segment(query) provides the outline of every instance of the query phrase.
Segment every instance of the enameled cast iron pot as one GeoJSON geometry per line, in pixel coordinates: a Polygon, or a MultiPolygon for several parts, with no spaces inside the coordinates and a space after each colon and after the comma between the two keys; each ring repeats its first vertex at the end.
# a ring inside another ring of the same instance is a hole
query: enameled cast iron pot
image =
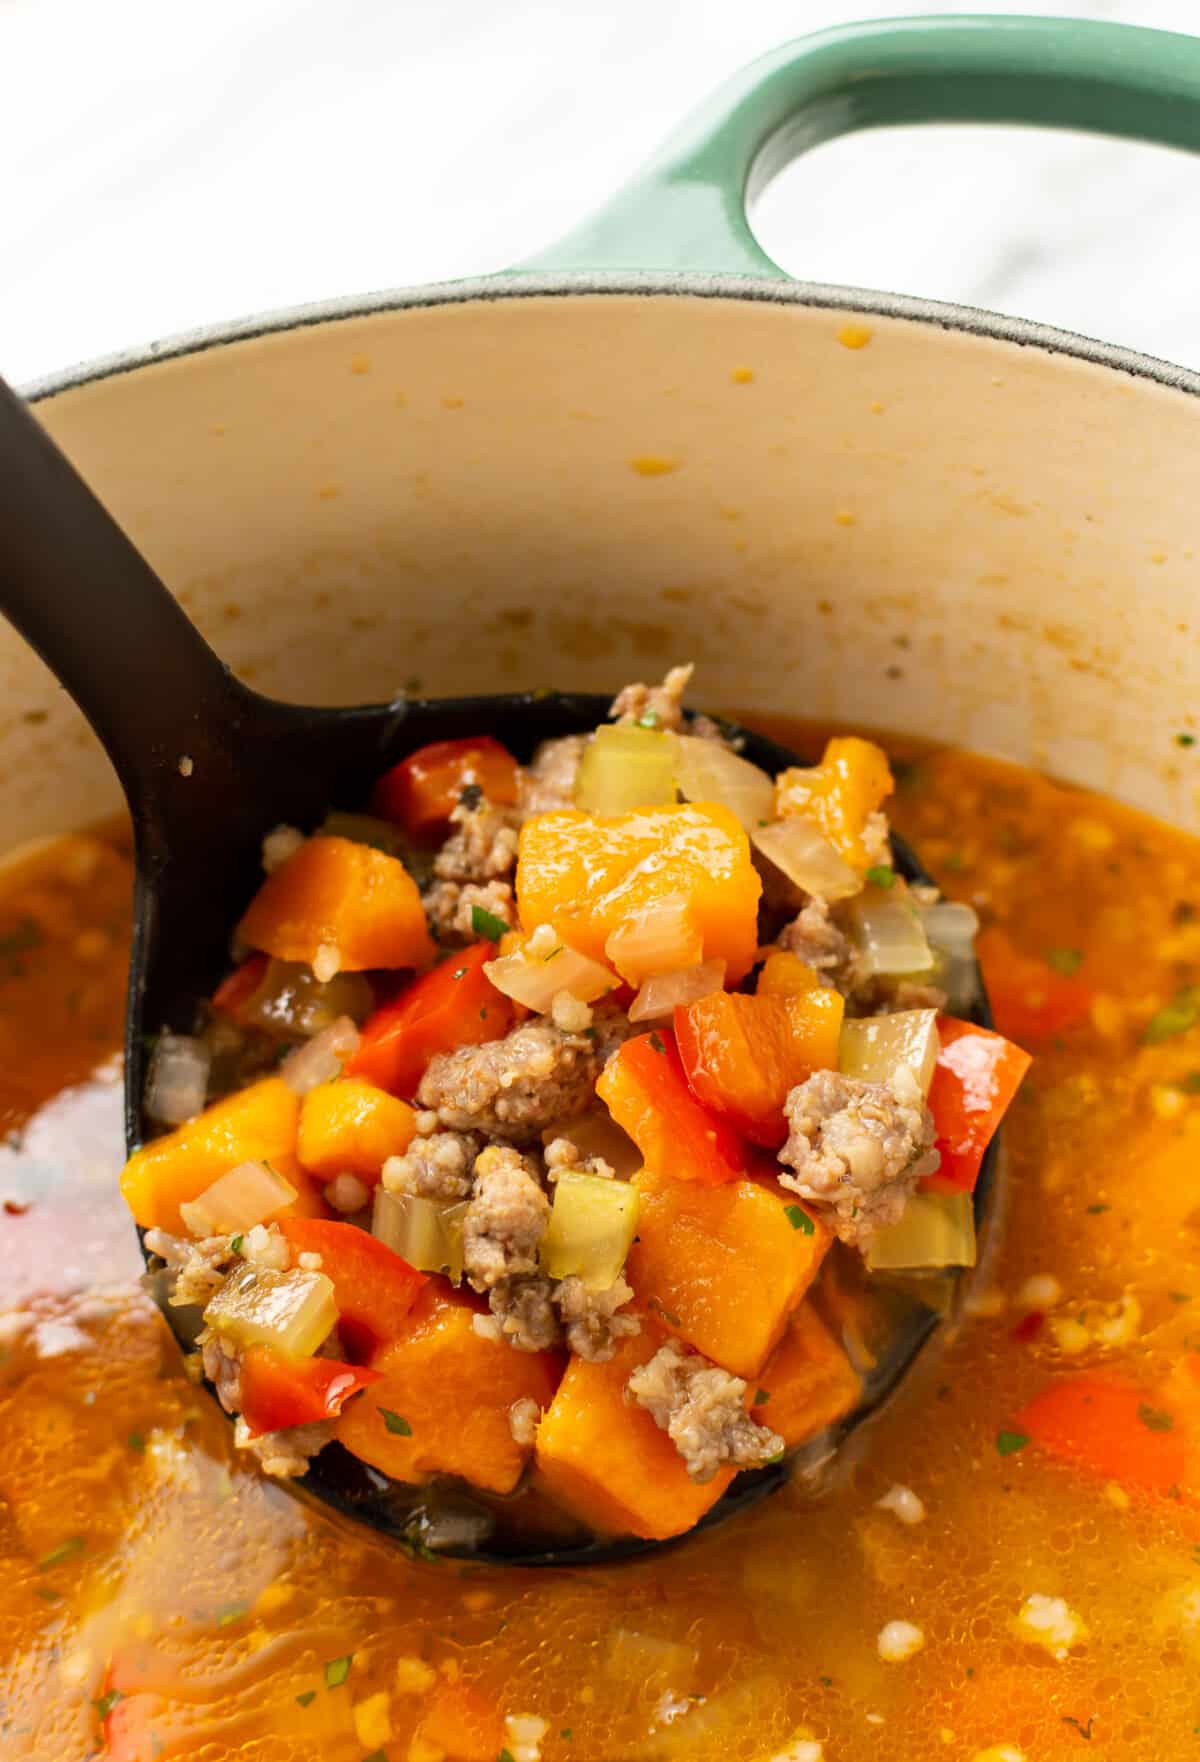
{"type": "MultiPolygon", "coordinates": [[[[602,690],[695,659],[704,703],[913,730],[1032,762],[1196,828],[1200,811],[1192,758],[1172,741],[1200,698],[1197,583],[1200,377],[1139,356],[966,309],[789,281],[757,246],[745,217],[746,195],[789,156],[853,128],[920,121],[1026,122],[1095,129],[1200,149],[1200,41],[1096,23],[994,17],[895,21],[830,32],[786,47],[737,76],[675,138],[645,174],[581,231],[518,273],[313,307],[222,328],[75,371],[34,389],[40,415],[231,664],[266,692],[315,702],[380,700],[417,677],[424,692],[454,694],[552,684],[602,690]]],[[[7,626],[0,626],[0,845],[81,823],[117,805],[115,781],[69,702],[7,626]]]]}

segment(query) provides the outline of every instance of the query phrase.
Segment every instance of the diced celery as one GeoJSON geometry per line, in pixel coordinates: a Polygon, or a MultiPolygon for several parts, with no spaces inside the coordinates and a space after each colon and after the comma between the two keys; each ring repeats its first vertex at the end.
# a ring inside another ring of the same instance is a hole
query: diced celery
{"type": "Polygon", "coordinates": [[[575,805],[587,812],[606,816],[675,802],[677,753],[673,736],[665,732],[632,725],[604,725],[598,728],[584,750],[574,785],[575,805]]]}
{"type": "Polygon", "coordinates": [[[540,1246],[540,1263],[551,1278],[580,1277],[589,1290],[598,1291],[610,1287],[622,1269],[637,1227],[639,1204],[637,1191],[626,1182],[600,1176],[565,1171],[556,1183],[551,1216],[540,1246]]]}
{"type": "Polygon", "coordinates": [[[926,937],[921,915],[903,885],[894,885],[890,888],[868,887],[849,909],[853,937],[859,950],[859,964],[864,975],[893,977],[927,974],[933,966],[933,956],[926,937]]]}
{"type": "Polygon", "coordinates": [[[870,1271],[934,1269],[949,1266],[970,1267],[976,1264],[976,1242],[973,1199],[969,1193],[938,1194],[919,1191],[912,1195],[899,1222],[874,1234],[866,1244],[864,1258],[870,1271]]]}
{"type": "Polygon", "coordinates": [[[394,1194],[380,1186],[376,1188],[371,1233],[420,1271],[448,1274],[456,1284],[461,1279],[463,1267],[462,1218],[467,1208],[467,1201],[451,1202],[407,1194],[394,1194]]]}
{"type": "Polygon", "coordinates": [[[928,1093],[940,1047],[937,1029],[937,1011],[928,1009],[896,1012],[881,1016],[846,1020],[842,1026],[839,1043],[839,1069],[845,1075],[869,1081],[887,1083],[900,1065],[909,1065],[924,1094],[928,1093]]]}
{"type": "Polygon", "coordinates": [[[333,1283],[325,1274],[296,1268],[283,1272],[246,1263],[236,1269],[210,1301],[203,1315],[207,1325],[234,1343],[246,1347],[260,1343],[297,1356],[311,1356],[331,1332],[338,1319],[333,1283]]]}

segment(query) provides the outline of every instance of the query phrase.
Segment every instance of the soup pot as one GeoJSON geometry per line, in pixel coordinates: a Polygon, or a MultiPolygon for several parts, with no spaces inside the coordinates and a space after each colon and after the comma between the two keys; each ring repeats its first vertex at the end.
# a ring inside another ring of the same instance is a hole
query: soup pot
{"type": "MultiPolygon", "coordinates": [[[[790,281],[756,244],[745,199],[788,157],[848,130],[911,121],[1023,122],[1085,128],[1200,148],[1200,40],[1090,22],[982,17],[891,21],[829,32],[786,46],[733,78],[601,214],[538,259],[502,276],[334,302],[214,329],[82,368],[31,389],[41,416],[231,666],[265,692],[317,703],[385,698],[408,685],[438,695],[553,685],[604,690],[694,659],[705,704],[909,730],[1028,761],[1196,828],[1200,794],[1176,735],[1191,727],[1200,674],[1195,473],[1200,437],[1200,376],[1074,336],[949,305],[790,281]]],[[[117,803],[115,780],[76,712],[23,644],[0,628],[0,836],[9,843],[92,818],[117,803]]]]}

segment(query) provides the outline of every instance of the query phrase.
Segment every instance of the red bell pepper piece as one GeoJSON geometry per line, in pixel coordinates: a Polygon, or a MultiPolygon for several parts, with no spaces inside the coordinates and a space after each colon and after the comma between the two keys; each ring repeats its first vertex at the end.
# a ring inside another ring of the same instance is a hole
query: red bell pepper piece
{"type": "Polygon", "coordinates": [[[994,925],[981,933],[976,940],[976,951],[998,1030],[1022,1044],[1036,1045],[1087,1018],[1095,996],[1090,986],[1079,978],[1059,973],[1044,961],[1017,951],[1004,931],[994,925]]]}
{"type": "Polygon", "coordinates": [[[1053,1457],[1130,1489],[1163,1495],[1184,1485],[1188,1468],[1188,1433],[1176,1414],[1161,1407],[1153,1396],[1129,1383],[1085,1373],[1045,1388],[1020,1412],[1015,1423],[1019,1431],[1053,1457]]]}
{"type": "Polygon", "coordinates": [[[658,1176],[715,1185],[739,1178],[748,1171],[747,1149],[730,1126],[703,1107],[690,1090],[673,1034],[665,1029],[628,1040],[607,1063],[596,1089],[614,1119],[636,1143],[648,1168],[658,1176]]]}
{"type": "Polygon", "coordinates": [[[497,954],[493,942],[480,942],[450,956],[405,988],[397,997],[371,1014],[363,1028],[357,1049],[345,1068],[348,1075],[361,1077],[402,1098],[411,1101],[431,1059],[437,1054],[502,1037],[513,1021],[513,1003],[492,985],[482,967],[497,954]]]}
{"type": "Polygon", "coordinates": [[[513,804],[518,800],[519,774],[516,760],[498,741],[487,735],[466,739],[440,741],[421,748],[382,775],[376,784],[371,801],[372,813],[401,825],[414,838],[423,839],[442,834],[468,780],[477,783],[490,803],[513,804]]]}
{"type": "Polygon", "coordinates": [[[788,1135],[783,1109],[790,1089],[807,1078],[815,1068],[836,1068],[844,1002],[841,995],[829,988],[816,986],[800,995],[748,995],[719,992],[674,1010],[674,1031],[682,1065],[695,1099],[757,1144],[776,1149],[788,1135]]]}
{"type": "Polygon", "coordinates": [[[296,1357],[262,1344],[249,1347],[243,1361],[241,1379],[242,1412],[252,1435],[308,1424],[339,1415],[347,1399],[381,1377],[378,1371],[332,1359],[296,1357]]]}
{"type": "Polygon", "coordinates": [[[241,1017],[265,977],[270,958],[264,953],[255,953],[245,960],[217,986],[212,998],[213,1008],[237,1018],[241,1017]]]}
{"type": "Polygon", "coordinates": [[[345,1347],[355,1360],[365,1360],[375,1348],[395,1338],[427,1277],[381,1241],[356,1225],[325,1219],[288,1217],[278,1220],[279,1226],[295,1253],[316,1253],[322,1257],[322,1272],[333,1281],[335,1303],[339,1313],[338,1330],[345,1347]]]}
{"type": "Polygon", "coordinates": [[[1028,1053],[1001,1035],[943,1015],[937,1024],[941,1046],[928,1097],[936,1129],[935,1143],[942,1159],[938,1171],[925,1182],[931,1189],[945,1191],[973,1191],[985,1151],[1032,1061],[1028,1053]]]}

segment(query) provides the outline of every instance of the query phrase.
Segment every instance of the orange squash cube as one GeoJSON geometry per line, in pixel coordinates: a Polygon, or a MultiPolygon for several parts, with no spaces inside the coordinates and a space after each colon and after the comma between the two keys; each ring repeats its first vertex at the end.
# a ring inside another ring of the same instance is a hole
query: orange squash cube
{"type": "Polygon", "coordinates": [[[800,996],[822,987],[818,971],[789,950],[775,949],[768,955],[758,975],[755,995],[800,996]]]}
{"type": "Polygon", "coordinates": [[[582,1521],[603,1532],[661,1540],[687,1531],[713,1506],[734,1477],[732,1469],[722,1469],[704,1485],[692,1481],[674,1444],[646,1410],[624,1400],[624,1389],[630,1375],[659,1349],[664,1336],[644,1318],[641,1334],[621,1341],[612,1360],[600,1364],[573,1357],[536,1434],[536,1462],[539,1479],[547,1492],[582,1521]]]}
{"type": "Polygon", "coordinates": [[[373,968],[419,968],[432,961],[434,949],[417,885],[400,860],[382,851],[341,837],[316,836],[307,840],[264,881],[236,929],[240,941],[282,960],[313,964],[321,950],[335,951],[339,971],[356,971],[373,968]]]}
{"type": "Polygon", "coordinates": [[[851,736],[830,739],[818,766],[788,768],[776,780],[776,813],[781,816],[801,813],[813,821],[848,864],[863,873],[871,862],[862,837],[868,818],[894,790],[894,783],[884,751],[871,741],[851,736]]]}
{"type": "Polygon", "coordinates": [[[751,1398],[756,1417],[781,1436],[788,1447],[798,1445],[851,1412],[861,1398],[862,1384],[842,1347],[834,1338],[809,1301],[803,1301],[793,1313],[780,1342],[760,1372],[751,1398]],[[766,1404],[757,1400],[764,1392],[769,1398],[766,1404]]]}
{"type": "Polygon", "coordinates": [[[419,1483],[436,1474],[453,1474],[483,1489],[502,1494],[514,1490],[530,1451],[513,1440],[509,1417],[514,1402],[531,1397],[541,1408],[549,1407],[563,1367],[561,1353],[524,1353],[476,1333],[472,1322],[480,1306],[432,1279],[418,1297],[399,1336],[372,1355],[369,1366],[382,1374],[362,1399],[350,1404],[339,1419],[336,1436],[347,1449],[396,1480],[419,1483]]]}
{"type": "Polygon", "coordinates": [[[728,983],[735,983],[751,968],[757,944],[757,909],[761,888],[745,831],[732,812],[717,804],[684,804],[603,817],[568,809],[534,816],[525,822],[520,835],[516,888],[522,926],[529,931],[548,921],[566,944],[601,962],[609,936],[643,912],[667,902],[682,904],[701,939],[701,960],[726,959],[728,983]]]}
{"type": "Polygon", "coordinates": [[[278,1214],[325,1215],[326,1208],[299,1165],[295,1154],[301,1101],[281,1078],[272,1076],[215,1103],[192,1120],[135,1151],[126,1164],[120,1179],[121,1191],[138,1225],[187,1235],[178,1207],[197,1198],[219,1178],[243,1162],[264,1161],[298,1190],[298,1198],[278,1214]]]}
{"type": "Polygon", "coordinates": [[[300,1114],[297,1153],[301,1165],[315,1177],[326,1182],[347,1171],[372,1186],[379,1180],[384,1162],[391,1156],[403,1154],[415,1132],[415,1112],[408,1104],[366,1080],[350,1077],[318,1085],[303,1098],[300,1114]]]}
{"type": "Polygon", "coordinates": [[[773,1181],[744,1179],[717,1186],[664,1178],[645,1168],[633,1178],[641,1200],[637,1234],[624,1273],[635,1292],[639,1309],[649,1309],[663,1325],[719,1365],[746,1379],[757,1377],[817,1273],[831,1241],[828,1229],[773,1181]]]}

